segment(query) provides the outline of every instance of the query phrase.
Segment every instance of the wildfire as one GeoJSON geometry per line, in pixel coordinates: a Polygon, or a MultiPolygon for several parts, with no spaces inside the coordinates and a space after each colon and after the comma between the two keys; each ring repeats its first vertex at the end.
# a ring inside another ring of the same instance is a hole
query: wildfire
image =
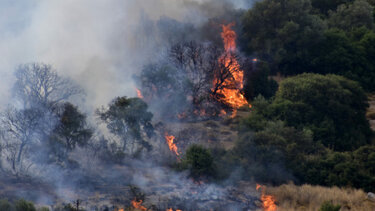
{"type": "MultiPolygon", "coordinates": [[[[174,211],[172,210],[174,209],[170,208],[165,211],[174,211]]],[[[181,211],[183,210],[176,209],[176,211],[181,211]]]]}
{"type": "Polygon", "coordinates": [[[148,209],[146,207],[142,206],[142,202],[144,201],[141,200],[137,202],[135,198],[131,203],[134,208],[142,211],[147,211],[148,209]]]}
{"type": "MultiPolygon", "coordinates": [[[[221,36],[224,43],[225,53],[219,58],[219,62],[225,66],[229,71],[232,77],[226,78],[222,84],[222,88],[216,92],[221,96],[219,100],[235,109],[241,108],[240,107],[249,104],[240,90],[243,88],[243,84],[244,74],[242,69],[241,71],[240,65],[234,55],[236,51],[236,35],[235,31],[230,28],[234,25],[233,23],[226,25],[222,25],[222,31],[221,36]]],[[[219,79],[215,78],[214,81],[215,85],[219,79]]]]}
{"type": "Polygon", "coordinates": [[[136,90],[138,98],[144,99],[142,98],[144,98],[140,90],[136,88],[136,90]]]}
{"type": "Polygon", "coordinates": [[[179,155],[178,148],[176,144],[174,143],[175,139],[176,138],[172,135],[167,134],[169,133],[165,133],[165,138],[167,143],[170,150],[170,151],[174,152],[178,157],[179,155]]]}
{"type": "Polygon", "coordinates": [[[275,198],[271,195],[266,195],[265,192],[265,188],[267,187],[257,184],[256,185],[256,190],[262,189],[261,190],[261,199],[263,207],[265,211],[276,211],[277,209],[277,205],[275,203],[275,198]]]}

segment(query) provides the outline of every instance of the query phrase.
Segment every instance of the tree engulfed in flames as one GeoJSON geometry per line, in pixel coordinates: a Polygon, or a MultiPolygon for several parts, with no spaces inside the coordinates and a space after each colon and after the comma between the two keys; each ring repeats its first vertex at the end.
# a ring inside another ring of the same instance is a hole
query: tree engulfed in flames
{"type": "Polygon", "coordinates": [[[165,138],[167,143],[170,150],[171,151],[175,153],[177,157],[178,156],[181,155],[179,154],[177,145],[174,143],[175,139],[176,138],[172,135],[167,134],[169,133],[165,133],[165,138]]]}
{"type": "Polygon", "coordinates": [[[275,203],[275,198],[271,195],[266,195],[265,192],[265,186],[264,186],[257,184],[256,185],[256,190],[262,189],[261,190],[261,199],[263,207],[265,211],[276,211],[277,209],[277,205],[275,203]]]}
{"type": "Polygon", "coordinates": [[[142,200],[138,201],[137,202],[135,198],[131,203],[134,208],[142,211],[147,211],[148,209],[146,207],[142,206],[142,202],[143,202],[142,200]]]}
{"type": "MultiPolygon", "coordinates": [[[[221,36],[223,40],[224,44],[225,51],[223,55],[219,58],[219,62],[226,68],[227,68],[230,73],[230,77],[227,77],[221,84],[221,88],[216,91],[219,97],[220,101],[234,109],[237,109],[243,106],[248,104],[247,100],[241,92],[243,88],[244,73],[241,69],[239,64],[235,56],[236,48],[236,35],[235,31],[231,29],[234,23],[226,25],[222,25],[222,31],[221,36]]],[[[220,83],[218,78],[214,78],[214,84],[220,83]]]]}

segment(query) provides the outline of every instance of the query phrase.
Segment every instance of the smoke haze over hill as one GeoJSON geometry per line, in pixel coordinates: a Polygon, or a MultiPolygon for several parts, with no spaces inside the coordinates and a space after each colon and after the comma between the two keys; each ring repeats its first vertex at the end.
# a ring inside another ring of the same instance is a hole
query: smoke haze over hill
{"type": "MultiPolygon", "coordinates": [[[[1,78],[0,93],[4,97],[0,100],[2,106],[9,103],[10,89],[14,80],[13,73],[18,65],[31,62],[42,62],[52,64],[59,74],[71,77],[79,83],[87,91],[87,110],[91,111],[96,107],[105,104],[115,96],[135,96],[134,86],[131,77],[136,72],[159,51],[164,41],[157,29],[156,22],[161,19],[171,19],[196,26],[203,24],[207,19],[223,14],[232,8],[240,8],[249,7],[249,1],[230,1],[186,0],[159,0],[155,1],[137,0],[123,1],[119,0],[101,1],[96,0],[70,1],[49,1],[45,0],[21,1],[14,2],[8,0],[0,2],[0,74],[1,78]]],[[[167,28],[164,30],[181,30],[167,28]]]]}

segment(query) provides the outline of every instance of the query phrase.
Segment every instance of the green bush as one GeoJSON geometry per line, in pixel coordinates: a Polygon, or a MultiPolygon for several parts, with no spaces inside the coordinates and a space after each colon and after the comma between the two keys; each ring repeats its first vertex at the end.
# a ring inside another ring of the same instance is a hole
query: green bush
{"type": "Polygon", "coordinates": [[[23,199],[18,200],[15,204],[15,210],[18,211],[36,211],[36,208],[35,208],[33,203],[25,200],[23,199]]]}
{"type": "Polygon", "coordinates": [[[342,208],[341,207],[340,205],[334,205],[330,202],[327,201],[323,203],[320,208],[319,211],[338,211],[342,208]]]}
{"type": "Polygon", "coordinates": [[[244,90],[245,96],[247,99],[252,100],[259,95],[261,95],[265,97],[265,98],[269,98],[274,96],[277,90],[278,86],[277,82],[274,80],[269,78],[269,69],[267,65],[263,62],[257,62],[260,64],[252,64],[255,69],[250,72],[250,73],[246,75],[245,82],[244,90]]]}
{"type": "Polygon", "coordinates": [[[1,199],[0,202],[0,210],[3,211],[13,211],[13,209],[12,205],[9,201],[5,199],[1,199]]]}
{"type": "Polygon", "coordinates": [[[186,153],[186,157],[184,161],[183,161],[188,167],[190,171],[191,176],[196,179],[198,179],[204,177],[211,177],[215,176],[215,168],[213,158],[209,150],[201,146],[197,145],[192,145],[187,149],[186,153]]]}
{"type": "Polygon", "coordinates": [[[366,110],[368,106],[366,94],[357,83],[340,76],[332,75],[303,74],[286,79],[282,82],[274,100],[269,109],[267,114],[269,118],[285,121],[286,125],[300,129],[310,129],[313,133],[314,141],[323,143],[327,147],[336,151],[343,151],[354,150],[366,144],[370,143],[371,130],[368,122],[365,116],[366,110]]]}

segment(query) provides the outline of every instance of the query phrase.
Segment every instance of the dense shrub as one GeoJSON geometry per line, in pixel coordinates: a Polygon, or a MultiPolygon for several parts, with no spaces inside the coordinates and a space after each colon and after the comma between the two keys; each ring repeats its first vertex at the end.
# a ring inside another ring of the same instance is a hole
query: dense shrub
{"type": "Polygon", "coordinates": [[[323,203],[320,208],[319,211],[338,211],[342,208],[341,207],[340,205],[334,205],[330,202],[327,201],[323,203]]]}
{"type": "Polygon", "coordinates": [[[189,169],[190,173],[191,176],[196,179],[207,178],[211,178],[215,176],[216,169],[215,168],[213,157],[208,149],[198,145],[192,145],[186,150],[186,155],[183,161],[182,160],[182,165],[189,169]]]}
{"type": "Polygon", "coordinates": [[[369,124],[365,116],[366,110],[368,106],[366,94],[357,83],[339,76],[331,75],[324,76],[315,74],[304,74],[288,78],[282,82],[274,100],[269,109],[269,118],[285,121],[287,125],[301,129],[308,129],[313,132],[314,140],[322,143],[327,147],[336,151],[352,150],[369,143],[371,134],[369,124]]]}
{"type": "Polygon", "coordinates": [[[35,208],[33,203],[25,200],[23,199],[21,199],[16,202],[15,203],[15,211],[36,211],[36,208],[35,208]]]}

